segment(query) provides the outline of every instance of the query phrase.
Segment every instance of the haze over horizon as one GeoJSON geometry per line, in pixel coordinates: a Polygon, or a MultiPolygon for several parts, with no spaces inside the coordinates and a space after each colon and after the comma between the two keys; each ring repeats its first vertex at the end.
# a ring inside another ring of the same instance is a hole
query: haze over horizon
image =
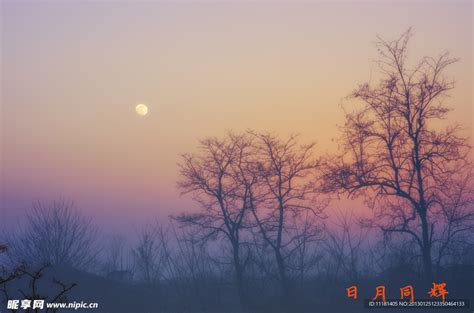
{"type": "Polygon", "coordinates": [[[88,215],[97,220],[107,230],[131,226],[195,207],[190,197],[180,197],[177,187],[179,154],[194,151],[199,138],[223,135],[227,130],[242,131],[248,129],[271,131],[283,136],[299,133],[303,142],[316,141],[321,154],[335,150],[338,133],[337,124],[343,123],[343,113],[338,104],[360,84],[369,81],[377,75],[373,61],[378,55],[373,43],[377,35],[393,40],[411,26],[414,32],[410,45],[410,60],[415,61],[425,55],[434,55],[447,51],[460,59],[448,72],[458,82],[446,103],[454,109],[449,121],[461,124],[472,138],[473,6],[471,1],[442,2],[426,5],[421,1],[397,4],[364,2],[342,3],[246,3],[242,4],[220,3],[62,3],[2,1],[2,73],[0,176],[1,218],[14,223],[35,200],[71,199],[88,215]],[[146,116],[135,115],[135,105],[145,103],[150,110],[146,116]]]}

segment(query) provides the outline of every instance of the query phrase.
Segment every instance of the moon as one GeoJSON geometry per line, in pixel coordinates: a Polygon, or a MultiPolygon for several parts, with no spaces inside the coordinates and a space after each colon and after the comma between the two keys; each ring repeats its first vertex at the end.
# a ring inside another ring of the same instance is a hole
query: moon
{"type": "Polygon", "coordinates": [[[138,115],[142,116],[146,116],[148,113],[148,107],[144,104],[138,104],[137,106],[136,104],[135,110],[138,115]]]}

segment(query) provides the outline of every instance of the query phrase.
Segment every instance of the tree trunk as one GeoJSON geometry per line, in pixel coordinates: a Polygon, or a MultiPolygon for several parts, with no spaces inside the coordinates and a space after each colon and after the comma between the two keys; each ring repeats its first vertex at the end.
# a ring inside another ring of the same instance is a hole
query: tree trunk
{"type": "Polygon", "coordinates": [[[233,251],[233,257],[235,273],[235,281],[238,292],[239,300],[240,304],[243,309],[245,309],[247,305],[247,301],[245,291],[243,277],[243,268],[241,263],[240,262],[239,246],[238,244],[234,244],[233,251]]]}
{"type": "Polygon", "coordinates": [[[430,285],[433,281],[432,259],[431,258],[431,245],[429,233],[429,228],[427,220],[426,213],[421,213],[420,217],[422,225],[422,256],[425,282],[430,285]]]}
{"type": "Polygon", "coordinates": [[[275,254],[278,268],[281,285],[282,296],[281,297],[281,303],[284,309],[289,312],[291,308],[290,302],[291,296],[291,288],[289,280],[287,276],[286,269],[283,258],[279,250],[275,250],[275,254]]]}

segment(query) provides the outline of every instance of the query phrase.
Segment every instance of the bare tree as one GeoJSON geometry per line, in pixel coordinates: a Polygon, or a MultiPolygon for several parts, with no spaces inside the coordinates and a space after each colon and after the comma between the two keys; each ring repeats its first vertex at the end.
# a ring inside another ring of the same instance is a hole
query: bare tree
{"type": "Polygon", "coordinates": [[[107,275],[110,273],[119,271],[130,270],[131,268],[127,242],[125,237],[120,235],[115,235],[106,240],[104,249],[102,249],[102,255],[101,253],[102,262],[101,267],[103,274],[107,275]]]}
{"type": "Polygon", "coordinates": [[[456,262],[462,259],[465,250],[471,250],[474,246],[474,188],[472,188],[473,174],[472,170],[468,170],[464,175],[458,176],[458,179],[452,180],[450,185],[444,185],[440,192],[437,202],[437,209],[434,213],[434,222],[437,223],[438,235],[434,236],[433,243],[434,253],[436,254],[434,259],[438,268],[441,268],[448,259],[456,262]]]}
{"type": "Polygon", "coordinates": [[[335,280],[341,275],[351,281],[356,283],[360,281],[363,273],[365,246],[367,243],[368,236],[370,229],[359,225],[354,214],[353,210],[340,210],[335,212],[336,214],[335,219],[332,224],[326,231],[327,235],[325,242],[326,249],[330,258],[331,265],[334,269],[331,273],[335,280]]]}
{"type": "Polygon", "coordinates": [[[251,203],[252,213],[263,242],[270,247],[273,252],[277,266],[278,276],[281,284],[283,295],[282,300],[286,305],[291,295],[291,280],[289,276],[289,260],[296,251],[311,240],[317,239],[321,232],[321,228],[317,221],[323,217],[323,211],[328,202],[316,200],[315,170],[318,164],[313,158],[312,153],[315,144],[299,145],[296,137],[292,136],[286,140],[281,139],[274,135],[253,133],[257,141],[256,146],[257,155],[255,168],[258,179],[258,189],[252,192],[251,203]]]}
{"type": "Polygon", "coordinates": [[[148,285],[157,286],[160,281],[170,277],[169,267],[171,255],[170,240],[168,237],[168,227],[157,223],[156,224],[146,227],[140,232],[138,244],[133,250],[135,264],[138,276],[140,280],[148,285]]]}
{"type": "Polygon", "coordinates": [[[378,37],[377,45],[380,55],[378,63],[381,75],[378,85],[362,84],[352,95],[354,109],[346,112],[342,141],[343,151],[341,155],[328,161],[326,175],[327,191],[345,191],[352,196],[365,195],[375,210],[374,224],[387,233],[402,233],[412,237],[417,243],[421,256],[425,278],[431,282],[433,275],[432,262],[432,247],[436,229],[434,214],[443,200],[443,189],[469,167],[467,156],[469,149],[465,138],[460,137],[456,126],[443,127],[440,121],[445,118],[449,110],[442,102],[453,87],[453,83],[445,78],[445,71],[455,60],[445,53],[436,58],[426,57],[412,67],[407,62],[407,46],[412,33],[409,29],[396,41],[387,41],[378,37]]]}
{"type": "Polygon", "coordinates": [[[97,230],[92,224],[91,220],[82,216],[71,201],[60,200],[47,204],[40,202],[35,202],[31,211],[26,214],[26,222],[17,234],[12,237],[9,244],[12,256],[15,258],[17,263],[26,262],[33,265],[49,264],[55,266],[73,267],[79,269],[86,269],[94,263],[98,251],[97,246],[97,230]]]}
{"type": "MultiPolygon", "coordinates": [[[[54,277],[52,278],[49,286],[45,286],[44,278],[45,272],[51,265],[43,265],[36,269],[29,269],[24,265],[20,265],[4,280],[0,282],[5,302],[13,298],[21,298],[32,301],[41,300],[53,303],[58,302],[67,302],[67,294],[78,284],[66,284],[54,277]],[[9,289],[13,289],[8,284],[16,280],[27,280],[27,286],[23,288],[19,288],[13,292],[9,289]]],[[[29,307],[23,312],[36,313],[43,311],[43,309],[29,307]]],[[[45,307],[44,312],[58,312],[60,308],[51,308],[45,307]]],[[[11,312],[17,312],[19,309],[10,309],[11,312]]]]}
{"type": "MultiPolygon", "coordinates": [[[[209,240],[203,240],[201,233],[195,230],[201,226],[195,225],[188,225],[188,227],[175,227],[175,223],[171,223],[169,228],[170,234],[174,239],[175,246],[167,263],[173,263],[168,266],[171,271],[175,287],[180,299],[187,298],[189,302],[180,303],[184,311],[190,310],[190,306],[195,310],[198,304],[201,310],[206,310],[211,302],[216,302],[220,297],[220,284],[223,280],[227,281],[227,276],[216,277],[219,272],[218,263],[212,258],[209,249],[216,246],[216,241],[211,245],[209,240]]],[[[227,241],[223,241],[223,247],[229,246],[227,241]]],[[[218,250],[216,254],[221,255],[218,250]]]]}
{"type": "Polygon", "coordinates": [[[222,235],[231,247],[232,261],[235,273],[235,279],[241,304],[245,306],[244,274],[245,260],[242,249],[243,245],[242,232],[246,226],[246,220],[249,204],[250,189],[255,182],[245,180],[242,176],[242,170],[248,156],[252,151],[252,143],[249,136],[243,135],[228,134],[224,139],[212,138],[201,140],[199,147],[199,152],[195,154],[185,154],[180,165],[181,175],[178,185],[184,194],[191,193],[200,204],[204,210],[198,213],[182,214],[174,218],[182,224],[195,226],[200,231],[202,241],[222,235]]]}

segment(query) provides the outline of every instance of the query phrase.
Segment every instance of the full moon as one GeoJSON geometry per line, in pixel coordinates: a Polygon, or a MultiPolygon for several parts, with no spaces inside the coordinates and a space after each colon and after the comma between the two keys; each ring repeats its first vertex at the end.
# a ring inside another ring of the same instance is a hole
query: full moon
{"type": "Polygon", "coordinates": [[[135,108],[137,114],[141,116],[144,116],[148,114],[148,107],[144,104],[138,104],[135,108]]]}

